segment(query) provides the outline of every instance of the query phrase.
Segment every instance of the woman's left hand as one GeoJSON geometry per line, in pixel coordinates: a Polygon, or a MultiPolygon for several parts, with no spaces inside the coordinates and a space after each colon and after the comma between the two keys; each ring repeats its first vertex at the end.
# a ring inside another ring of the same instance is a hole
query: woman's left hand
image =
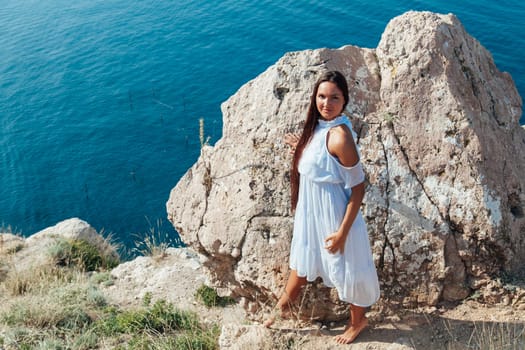
{"type": "Polygon", "coordinates": [[[324,240],[325,242],[325,249],[327,249],[329,253],[334,254],[338,252],[339,250],[343,255],[346,240],[346,236],[343,234],[339,232],[335,232],[330,235],[324,240]]]}

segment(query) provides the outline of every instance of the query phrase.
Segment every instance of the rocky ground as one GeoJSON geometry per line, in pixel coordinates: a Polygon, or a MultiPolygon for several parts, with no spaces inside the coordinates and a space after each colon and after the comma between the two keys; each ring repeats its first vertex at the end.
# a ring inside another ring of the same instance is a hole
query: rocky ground
{"type": "Polygon", "coordinates": [[[525,348],[525,307],[523,303],[488,305],[470,299],[457,305],[443,305],[439,307],[422,310],[403,310],[383,312],[373,309],[369,312],[370,327],[361,334],[353,344],[344,346],[334,343],[333,336],[343,331],[344,324],[333,323],[329,324],[284,320],[277,321],[272,329],[266,329],[256,320],[262,320],[264,316],[262,311],[254,316],[248,317],[242,307],[238,304],[224,308],[207,308],[196,300],[195,293],[200,286],[208,282],[202,263],[202,258],[187,248],[168,248],[164,256],[152,257],[140,257],[132,261],[121,264],[111,272],[115,282],[106,288],[108,298],[114,303],[127,307],[139,306],[145,294],[151,293],[153,300],[164,299],[171,302],[180,308],[193,310],[198,313],[203,321],[218,323],[223,327],[220,341],[221,349],[362,349],[521,349],[525,348]],[[504,344],[499,344],[496,339],[503,339],[504,344]]]}
{"type": "MultiPolygon", "coordinates": [[[[218,324],[222,330],[219,343],[221,349],[398,349],[525,349],[525,291],[517,285],[511,296],[500,293],[501,288],[487,288],[461,303],[417,310],[395,309],[383,299],[368,312],[370,325],[356,340],[353,344],[344,346],[336,344],[332,337],[344,331],[344,323],[327,323],[290,320],[278,320],[270,330],[261,325],[266,309],[247,315],[241,302],[224,308],[204,306],[196,297],[196,292],[199,287],[210,283],[203,265],[204,258],[188,248],[168,248],[157,252],[152,256],[142,256],[120,264],[111,271],[111,283],[101,285],[106,299],[111,303],[126,309],[142,306],[146,295],[153,301],[166,300],[180,309],[192,310],[197,313],[201,321],[207,324],[218,324]],[[493,300],[489,303],[483,303],[478,300],[493,300]]],[[[0,265],[0,277],[6,276],[8,266],[16,266],[20,271],[31,262],[40,261],[45,258],[49,240],[62,231],[79,236],[91,237],[92,229],[85,223],[78,220],[68,220],[27,240],[15,235],[7,234],[0,236],[0,256],[9,257],[10,264],[0,265]]]]}

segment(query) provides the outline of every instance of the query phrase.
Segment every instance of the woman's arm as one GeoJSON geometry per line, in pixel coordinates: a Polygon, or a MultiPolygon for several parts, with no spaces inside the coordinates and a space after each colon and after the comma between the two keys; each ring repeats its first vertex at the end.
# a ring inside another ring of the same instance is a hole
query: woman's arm
{"type": "MultiPolygon", "coordinates": [[[[346,240],[351,227],[359,211],[365,192],[365,184],[363,182],[351,188],[352,191],[342,222],[338,230],[330,235],[325,240],[325,247],[329,252],[333,254],[339,251],[343,254],[346,240]]],[[[328,150],[332,155],[336,157],[343,166],[350,167],[355,166],[359,161],[359,156],[350,130],[345,126],[340,126],[332,129],[329,133],[327,143],[328,150]]]]}

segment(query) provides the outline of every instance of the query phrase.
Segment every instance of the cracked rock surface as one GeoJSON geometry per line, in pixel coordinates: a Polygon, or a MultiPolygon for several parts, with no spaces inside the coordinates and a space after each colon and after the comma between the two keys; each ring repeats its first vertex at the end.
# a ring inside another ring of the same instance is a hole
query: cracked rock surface
{"type": "MultiPolygon", "coordinates": [[[[281,292],[288,273],[288,258],[293,222],[289,192],[289,172],[291,156],[283,141],[284,133],[301,131],[313,84],[324,70],[339,70],[347,77],[350,90],[350,101],[347,111],[357,131],[367,178],[367,192],[363,207],[384,298],[409,306],[435,305],[440,301],[458,301],[486,285],[501,272],[517,272],[525,264],[525,176],[525,131],[519,124],[522,108],[522,101],[509,74],[498,70],[489,52],[475,39],[468,34],[455,16],[423,12],[407,12],[388,23],[376,50],[347,46],[337,49],[322,49],[288,53],[259,76],[243,86],[223,104],[223,136],[213,147],[205,145],[198,160],[173,189],[167,203],[168,217],[185,242],[207,257],[205,265],[216,283],[232,294],[243,299],[247,308],[254,312],[263,304],[272,304],[281,292]]],[[[310,317],[337,320],[346,316],[347,307],[338,301],[337,295],[319,282],[309,286],[301,304],[302,311],[310,317]]]]}

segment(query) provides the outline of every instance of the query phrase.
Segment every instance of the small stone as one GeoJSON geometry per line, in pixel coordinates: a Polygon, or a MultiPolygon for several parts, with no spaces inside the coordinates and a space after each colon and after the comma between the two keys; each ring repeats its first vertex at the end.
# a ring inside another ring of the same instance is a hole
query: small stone
{"type": "Polygon", "coordinates": [[[401,318],[397,315],[392,315],[394,316],[389,316],[388,319],[390,322],[400,322],[401,320],[401,318]]]}
{"type": "Polygon", "coordinates": [[[432,314],[438,312],[438,311],[437,307],[433,306],[429,307],[426,310],[426,312],[432,314]]]}
{"type": "Polygon", "coordinates": [[[503,312],[503,315],[508,316],[510,316],[514,314],[514,311],[510,309],[511,310],[507,310],[503,312]]]}
{"type": "Polygon", "coordinates": [[[257,303],[249,303],[248,311],[253,314],[255,314],[259,309],[259,305],[258,307],[257,303]]]}
{"type": "Polygon", "coordinates": [[[231,255],[235,259],[239,257],[241,253],[240,249],[236,247],[236,248],[233,249],[231,255]]]}

